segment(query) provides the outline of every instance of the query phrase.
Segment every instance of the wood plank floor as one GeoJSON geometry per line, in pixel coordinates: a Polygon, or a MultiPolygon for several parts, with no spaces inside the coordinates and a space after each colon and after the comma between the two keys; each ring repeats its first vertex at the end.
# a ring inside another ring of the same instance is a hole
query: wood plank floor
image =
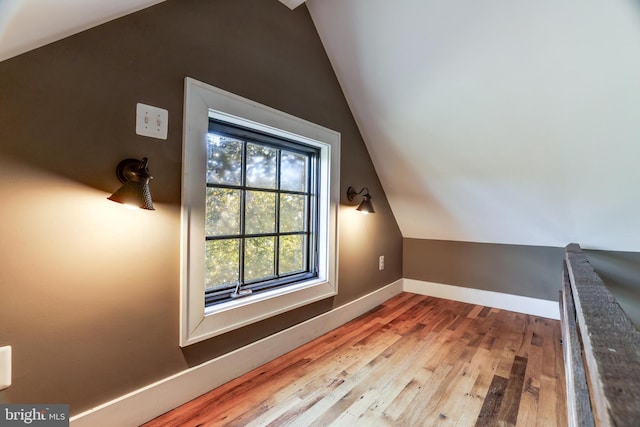
{"type": "Polygon", "coordinates": [[[295,350],[149,422],[145,426],[480,426],[566,426],[566,404],[559,321],[475,305],[407,293],[402,293],[366,314],[295,350]]]}

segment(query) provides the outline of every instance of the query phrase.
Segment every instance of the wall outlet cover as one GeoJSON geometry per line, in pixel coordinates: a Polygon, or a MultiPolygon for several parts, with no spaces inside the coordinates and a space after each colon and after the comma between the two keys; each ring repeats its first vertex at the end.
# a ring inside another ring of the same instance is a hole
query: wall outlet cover
{"type": "Polygon", "coordinates": [[[11,346],[4,346],[0,348],[0,390],[6,389],[11,385],[12,375],[12,364],[11,366],[12,358],[12,350],[11,346]]]}

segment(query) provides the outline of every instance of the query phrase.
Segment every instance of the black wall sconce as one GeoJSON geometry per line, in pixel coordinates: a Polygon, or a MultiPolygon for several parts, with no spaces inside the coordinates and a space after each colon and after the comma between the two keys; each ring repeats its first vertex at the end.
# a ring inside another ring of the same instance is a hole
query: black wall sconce
{"type": "Polygon", "coordinates": [[[150,210],[155,210],[153,204],[149,187],[149,180],[152,179],[147,168],[148,158],[144,157],[142,160],[134,159],[126,159],[121,161],[116,168],[116,174],[119,180],[123,185],[115,192],[107,199],[132,207],[150,210]]]}
{"type": "Polygon", "coordinates": [[[375,213],[375,210],[372,204],[371,199],[368,188],[364,187],[361,191],[356,191],[353,187],[349,187],[347,191],[347,199],[352,202],[356,197],[364,192],[362,196],[362,201],[355,210],[357,210],[364,214],[375,213]]]}

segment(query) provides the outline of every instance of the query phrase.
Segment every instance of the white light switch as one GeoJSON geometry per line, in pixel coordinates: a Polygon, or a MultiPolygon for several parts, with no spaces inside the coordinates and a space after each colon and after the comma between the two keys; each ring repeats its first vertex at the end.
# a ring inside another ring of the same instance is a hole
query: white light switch
{"type": "Polygon", "coordinates": [[[147,105],[145,104],[137,103],[136,114],[136,134],[161,139],[167,139],[168,123],[168,110],[147,105]]]}
{"type": "Polygon", "coordinates": [[[12,363],[11,354],[11,346],[0,347],[0,390],[6,389],[11,385],[12,375],[12,370],[11,361],[12,363]]]}

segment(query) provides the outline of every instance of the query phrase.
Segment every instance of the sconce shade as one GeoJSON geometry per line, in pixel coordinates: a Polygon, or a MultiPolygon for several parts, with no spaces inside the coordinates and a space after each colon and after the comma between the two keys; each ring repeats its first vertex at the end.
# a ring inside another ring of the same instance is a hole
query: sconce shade
{"type": "Polygon", "coordinates": [[[360,204],[356,209],[356,210],[366,214],[367,213],[375,213],[375,210],[373,206],[371,201],[371,197],[367,194],[365,194],[361,203],[360,204]]]}
{"type": "Polygon", "coordinates": [[[148,210],[154,210],[152,199],[149,187],[149,182],[151,178],[147,166],[148,160],[146,157],[141,160],[135,159],[126,159],[121,161],[116,168],[116,174],[118,178],[123,185],[107,199],[130,206],[148,210]]]}
{"type": "Polygon", "coordinates": [[[375,210],[371,201],[371,196],[370,196],[368,188],[364,188],[358,192],[353,187],[349,187],[347,191],[347,197],[349,201],[353,201],[356,197],[364,192],[362,202],[357,206],[356,210],[364,214],[375,213],[375,210]]]}

